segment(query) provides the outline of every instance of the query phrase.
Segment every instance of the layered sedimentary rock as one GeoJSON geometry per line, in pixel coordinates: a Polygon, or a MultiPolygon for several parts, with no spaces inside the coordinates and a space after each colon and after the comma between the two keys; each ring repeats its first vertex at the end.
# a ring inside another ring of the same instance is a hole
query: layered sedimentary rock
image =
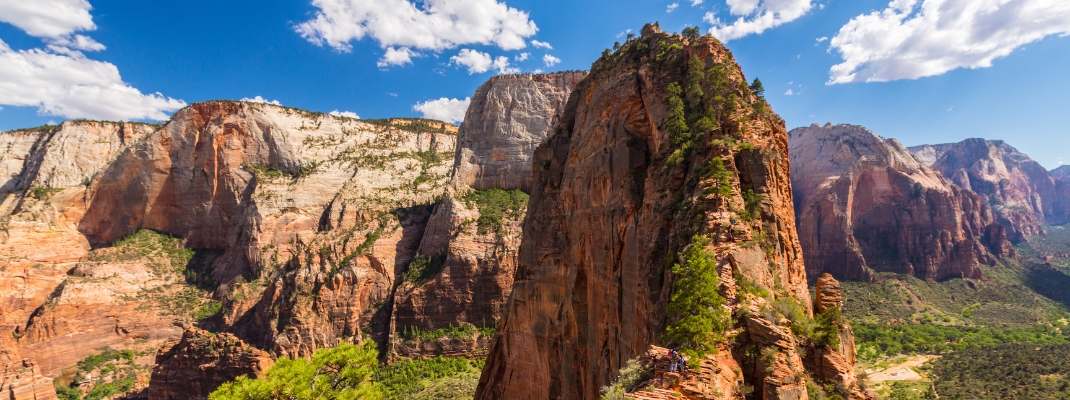
{"type": "Polygon", "coordinates": [[[789,134],[792,176],[798,229],[809,275],[813,279],[827,271],[840,279],[870,280],[877,271],[911,274],[923,279],[943,279],[951,277],[981,277],[977,263],[993,264],[999,256],[1013,256],[1013,248],[1006,242],[1005,233],[995,225],[992,212],[978,196],[953,184],[917,159],[894,139],[886,140],[860,126],[827,124],[794,129],[789,134]]]}
{"type": "Polygon", "coordinates": [[[985,203],[991,205],[997,221],[1006,228],[1012,241],[1019,242],[1044,232],[1044,225],[1061,225],[1070,222],[1070,185],[1056,178],[1039,164],[1003,141],[992,141],[974,138],[955,143],[911,147],[912,151],[924,161],[960,187],[977,193],[985,203]]]}
{"type": "Polygon", "coordinates": [[[554,131],[571,92],[587,72],[578,71],[547,74],[500,75],[492,78],[476,90],[458,134],[457,151],[451,185],[459,189],[472,188],[478,190],[497,189],[520,189],[530,191],[532,183],[531,157],[536,147],[546,140],[554,131]]]}
{"type": "Polygon", "coordinates": [[[447,191],[456,127],[433,120],[355,120],[261,104],[210,102],[185,107],[161,128],[146,125],[79,122],[41,129],[0,134],[4,198],[0,228],[0,297],[0,315],[6,333],[1,341],[8,365],[26,358],[50,377],[100,346],[150,351],[194,323],[234,332],[254,344],[282,355],[303,356],[343,340],[385,339],[389,334],[390,297],[419,247],[433,203],[447,191]],[[138,239],[151,230],[149,243],[138,239]]]}
{"type": "Polygon", "coordinates": [[[1070,183],[1070,165],[1063,165],[1059,167],[1050,171],[1051,175],[1057,179],[1066,183],[1070,183]]]}
{"type": "Polygon", "coordinates": [[[0,361],[4,362],[0,370],[0,398],[14,400],[53,400],[57,399],[53,383],[53,379],[43,376],[39,367],[27,359],[14,362],[6,355],[0,355],[0,361]]]}
{"type": "MultiPolygon", "coordinates": [[[[721,291],[736,339],[729,359],[718,361],[717,355],[703,361],[700,376],[714,376],[713,371],[740,371],[721,387],[754,387],[757,399],[808,398],[799,347],[819,345],[793,335],[787,319],[766,312],[774,301],[799,302],[807,315],[812,315],[805,269],[795,227],[788,167],[787,133],[780,118],[768,111],[768,105],[751,91],[728,50],[710,36],[691,41],[647,25],[639,38],[627,41],[617,52],[602,57],[570,98],[558,132],[536,150],[534,158],[536,177],[524,225],[513,292],[484,369],[476,397],[480,399],[544,398],[598,399],[600,386],[609,384],[626,361],[640,356],[660,340],[666,324],[682,316],[666,312],[677,277],[669,267],[682,259],[678,254],[693,243],[716,257],[721,291]],[[758,361],[746,350],[771,348],[775,356],[758,361]],[[743,290],[743,286],[767,288],[767,292],[743,290]]],[[[735,398],[734,390],[698,394],[699,398],[735,398]]],[[[858,389],[845,386],[845,395],[860,397],[858,389]]],[[[853,376],[853,366],[843,365],[843,374],[853,376]]]]}
{"type": "Polygon", "coordinates": [[[536,147],[547,139],[557,126],[569,95],[587,72],[564,72],[549,74],[502,75],[492,78],[477,90],[458,134],[458,142],[452,177],[453,194],[440,201],[429,221],[418,252],[421,267],[431,271],[422,276],[411,275],[396,291],[391,329],[397,333],[392,340],[392,353],[399,356],[472,354],[486,351],[490,338],[485,333],[501,319],[512,287],[520,238],[520,225],[526,210],[526,196],[518,190],[531,191],[531,159],[536,147]],[[455,328],[458,333],[430,340],[416,340],[413,330],[430,331],[455,328]],[[496,202],[478,199],[509,199],[511,210],[502,210],[496,202]],[[471,328],[482,328],[482,334],[471,328]]]}
{"type": "Polygon", "coordinates": [[[224,333],[218,334],[192,328],[185,331],[180,340],[166,343],[157,353],[151,379],[152,384],[147,393],[149,400],[204,400],[213,391],[223,384],[244,375],[253,378],[261,378],[273,362],[269,354],[246,344],[232,335],[224,333]]]}

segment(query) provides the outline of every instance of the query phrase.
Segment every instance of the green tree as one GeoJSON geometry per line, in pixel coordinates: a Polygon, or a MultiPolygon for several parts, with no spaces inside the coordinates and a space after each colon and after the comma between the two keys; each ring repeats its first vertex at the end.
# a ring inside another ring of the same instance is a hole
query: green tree
{"type": "Polygon", "coordinates": [[[760,98],[764,98],[764,87],[759,78],[755,78],[750,86],[751,90],[760,98]]]}
{"type": "Polygon", "coordinates": [[[701,37],[700,29],[696,26],[690,27],[682,29],[682,35],[690,41],[694,41],[701,37]]]}
{"type": "Polygon", "coordinates": [[[676,278],[667,308],[669,323],[662,337],[669,342],[677,344],[694,361],[699,361],[699,356],[716,352],[715,345],[724,339],[724,332],[729,328],[729,314],[723,306],[725,300],[718,291],[720,283],[715,255],[705,248],[711,243],[710,239],[696,235],[682,253],[682,261],[672,266],[672,273],[676,278]]]}
{"type": "Polygon", "coordinates": [[[378,354],[374,342],[368,341],[361,345],[343,343],[334,348],[317,350],[313,355],[311,360],[282,358],[266,372],[266,379],[255,379],[243,376],[234,381],[224,384],[209,396],[209,400],[254,400],[287,399],[299,400],[312,399],[357,399],[370,400],[383,398],[382,387],[371,380],[376,367],[378,354]]]}

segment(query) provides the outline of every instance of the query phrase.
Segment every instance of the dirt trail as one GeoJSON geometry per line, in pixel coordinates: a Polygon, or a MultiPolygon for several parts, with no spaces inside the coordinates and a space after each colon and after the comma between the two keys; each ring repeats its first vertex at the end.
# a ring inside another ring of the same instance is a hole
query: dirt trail
{"type": "Polygon", "coordinates": [[[868,381],[871,383],[878,383],[886,381],[917,381],[925,379],[913,369],[937,357],[932,355],[918,355],[907,358],[904,362],[892,365],[882,370],[870,371],[868,381]]]}

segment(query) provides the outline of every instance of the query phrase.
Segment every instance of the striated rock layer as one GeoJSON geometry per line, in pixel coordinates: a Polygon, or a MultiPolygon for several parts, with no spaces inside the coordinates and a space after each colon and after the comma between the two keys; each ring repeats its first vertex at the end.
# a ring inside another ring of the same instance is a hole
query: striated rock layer
{"type": "Polygon", "coordinates": [[[974,138],[955,143],[912,147],[911,151],[924,161],[960,187],[977,193],[985,203],[991,205],[997,221],[1007,229],[1008,235],[1013,242],[1020,242],[1032,236],[1044,233],[1044,224],[1059,225],[1070,223],[1070,184],[1059,179],[1027,156],[1003,141],[992,141],[974,138]]]}
{"type": "Polygon", "coordinates": [[[571,92],[588,72],[576,71],[547,74],[502,75],[494,77],[479,87],[473,96],[464,120],[458,132],[457,150],[451,184],[458,189],[522,189],[529,192],[532,186],[531,157],[536,147],[542,143],[553,133],[571,92]]]}
{"type": "Polygon", "coordinates": [[[951,183],[937,172],[920,162],[904,147],[893,139],[886,140],[860,126],[827,124],[794,129],[789,134],[797,225],[809,275],[812,279],[827,271],[840,279],[871,280],[875,271],[911,274],[923,279],[943,279],[951,277],[981,277],[977,263],[993,264],[996,258],[1015,254],[1000,226],[994,223],[992,212],[978,196],[951,183]]]}
{"type": "Polygon", "coordinates": [[[223,384],[244,375],[253,378],[261,378],[274,362],[269,354],[246,344],[233,336],[225,333],[215,334],[194,328],[185,331],[180,340],[166,343],[157,353],[151,379],[152,383],[147,393],[149,400],[200,400],[207,399],[209,394],[223,384]]]}
{"type": "MultiPolygon", "coordinates": [[[[768,111],[768,105],[751,91],[728,50],[710,36],[690,42],[680,36],[661,33],[654,24],[646,26],[640,38],[628,41],[618,52],[600,58],[572,95],[556,134],[534,153],[536,177],[524,224],[513,291],[480,380],[477,399],[598,399],[600,387],[609,384],[626,361],[645,354],[651,344],[658,344],[669,315],[666,310],[676,277],[668,267],[697,234],[712,240],[705,250],[716,254],[722,292],[736,337],[730,359],[702,361],[712,371],[701,376],[730,377],[731,382],[712,382],[701,387],[754,388],[757,399],[795,399],[808,397],[799,347],[822,347],[791,333],[788,319],[764,314],[774,301],[796,302],[811,316],[811,301],[795,225],[788,169],[787,135],[781,119],[768,111]],[[685,128],[669,123],[683,112],[669,112],[670,84],[682,82],[691,70],[683,95],[690,116],[685,128]],[[759,361],[746,351],[770,348],[777,356],[759,361]],[[741,289],[744,284],[766,288],[765,297],[741,289]]],[[[854,384],[853,365],[840,364],[844,396],[863,397],[854,384]]],[[[735,398],[735,390],[701,393],[694,398],[735,398]]]]}

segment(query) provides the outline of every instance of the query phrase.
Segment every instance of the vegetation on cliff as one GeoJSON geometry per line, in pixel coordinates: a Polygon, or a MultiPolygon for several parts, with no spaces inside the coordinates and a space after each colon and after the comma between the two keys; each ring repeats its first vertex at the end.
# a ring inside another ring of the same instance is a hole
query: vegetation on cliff
{"type": "Polygon", "coordinates": [[[712,241],[701,236],[695,236],[690,245],[682,252],[680,261],[672,266],[672,271],[676,278],[673,285],[673,291],[666,310],[670,320],[663,335],[663,340],[681,345],[681,350],[697,363],[703,355],[716,352],[716,344],[724,340],[724,332],[730,327],[730,315],[724,306],[725,298],[719,294],[720,280],[718,274],[716,256],[706,249],[712,241]]]}

